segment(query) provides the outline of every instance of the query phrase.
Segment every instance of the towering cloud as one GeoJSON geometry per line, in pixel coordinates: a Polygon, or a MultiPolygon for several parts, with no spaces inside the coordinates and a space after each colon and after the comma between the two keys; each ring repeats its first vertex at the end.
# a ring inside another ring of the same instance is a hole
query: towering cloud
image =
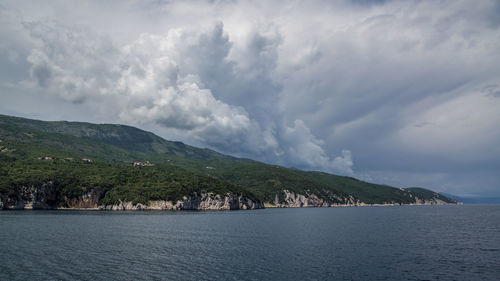
{"type": "MultiPolygon", "coordinates": [[[[347,173],[351,173],[352,159],[343,151],[343,156],[331,160],[322,148],[324,142],[316,138],[301,120],[297,120],[293,127],[281,127],[280,123],[263,116],[258,119],[268,121],[262,124],[248,113],[243,106],[229,104],[216,97],[213,90],[229,100],[241,94],[240,103],[249,103],[249,99],[258,99],[257,105],[265,100],[267,95],[275,94],[276,90],[262,91],[261,78],[263,84],[272,82],[268,72],[273,68],[265,59],[269,54],[255,54],[267,48],[267,42],[262,36],[254,34],[244,52],[253,54],[251,60],[240,64],[227,58],[232,46],[221,22],[216,22],[208,27],[200,29],[171,29],[164,35],[143,33],[135,40],[120,47],[89,30],[66,27],[54,22],[31,22],[25,24],[32,37],[38,40],[39,46],[33,49],[27,59],[30,64],[30,75],[40,88],[69,102],[78,103],[99,100],[102,107],[109,108],[111,104],[117,121],[137,125],[156,124],[188,140],[194,140],[219,150],[245,156],[260,156],[279,163],[347,173]]],[[[276,104],[265,104],[255,107],[255,113],[264,109],[273,110],[276,104]]]]}

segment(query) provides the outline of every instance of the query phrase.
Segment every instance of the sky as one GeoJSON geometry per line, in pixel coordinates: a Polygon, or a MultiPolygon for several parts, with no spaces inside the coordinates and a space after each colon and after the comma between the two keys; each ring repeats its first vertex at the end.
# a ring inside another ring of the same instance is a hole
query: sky
{"type": "Polygon", "coordinates": [[[440,192],[469,197],[481,196],[500,197],[500,4],[498,0],[383,1],[356,0],[330,1],[72,1],[21,1],[0,1],[0,113],[44,120],[61,120],[127,124],[151,131],[169,140],[178,140],[194,146],[210,148],[227,154],[305,170],[318,170],[400,187],[422,186],[440,192]]]}

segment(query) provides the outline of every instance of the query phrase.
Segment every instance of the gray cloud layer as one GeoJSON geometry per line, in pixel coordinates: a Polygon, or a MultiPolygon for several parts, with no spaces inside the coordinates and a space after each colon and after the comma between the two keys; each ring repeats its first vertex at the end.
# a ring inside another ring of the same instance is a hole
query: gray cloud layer
{"type": "Polygon", "coordinates": [[[497,124],[500,115],[500,6],[497,1],[349,1],[271,2],[222,1],[208,2],[88,2],[54,1],[44,5],[30,1],[0,4],[2,42],[0,89],[6,103],[0,109],[43,118],[72,119],[126,123],[152,130],[166,137],[213,148],[227,153],[300,168],[321,170],[351,175],[383,183],[402,185],[425,185],[438,190],[461,194],[484,193],[499,193],[500,130],[497,124]],[[22,96],[58,109],[56,113],[19,103],[22,96]]]}

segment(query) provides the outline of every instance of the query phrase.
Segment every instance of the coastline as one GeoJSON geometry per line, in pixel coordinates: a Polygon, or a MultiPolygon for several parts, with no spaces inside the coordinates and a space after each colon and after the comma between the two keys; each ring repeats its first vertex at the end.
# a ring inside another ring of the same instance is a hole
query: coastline
{"type": "Polygon", "coordinates": [[[102,200],[103,196],[102,190],[98,188],[92,190],[77,197],[69,198],[65,196],[61,197],[51,186],[46,185],[41,188],[24,188],[23,193],[16,196],[1,196],[0,210],[28,210],[32,209],[49,210],[99,210],[122,211],[131,210],[135,211],[146,210],[170,211],[193,210],[205,211],[238,210],[246,210],[270,208],[306,208],[329,207],[374,207],[397,206],[413,206],[462,204],[456,201],[448,202],[442,200],[437,197],[423,199],[413,196],[414,202],[404,203],[400,202],[366,203],[356,199],[351,195],[341,197],[333,195],[326,198],[322,198],[313,193],[303,195],[284,189],[280,200],[277,193],[272,202],[262,202],[258,199],[234,193],[227,193],[223,195],[210,192],[194,193],[190,196],[184,196],[176,201],[168,200],[150,200],[146,202],[118,201],[111,204],[103,204],[102,200]]]}
{"type": "Polygon", "coordinates": [[[337,204],[326,206],[279,206],[265,202],[262,207],[256,208],[237,209],[225,208],[163,208],[158,206],[165,204],[162,202],[154,201],[154,205],[132,204],[132,202],[127,202],[117,205],[111,205],[103,206],[105,205],[84,208],[80,207],[67,207],[45,208],[33,208],[31,205],[23,208],[10,208],[0,209],[0,211],[19,210],[53,210],[58,211],[58,210],[89,211],[175,211],[173,212],[182,211],[222,211],[245,210],[288,208],[338,208],[361,207],[394,207],[417,206],[432,206],[455,205],[463,205],[463,202],[451,203],[431,203],[427,202],[423,203],[415,203],[403,204],[397,203],[375,204],[368,204],[364,203],[356,204],[337,204]]]}

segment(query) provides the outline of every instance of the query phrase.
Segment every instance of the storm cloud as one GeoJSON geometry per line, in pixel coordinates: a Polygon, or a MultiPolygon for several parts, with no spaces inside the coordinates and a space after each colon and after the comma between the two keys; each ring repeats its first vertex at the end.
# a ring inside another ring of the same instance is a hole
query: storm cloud
{"type": "Polygon", "coordinates": [[[66,119],[130,124],[153,131],[165,137],[239,156],[292,167],[345,174],[376,182],[401,186],[419,185],[456,194],[499,194],[500,144],[500,52],[500,4],[496,1],[312,1],[305,2],[197,1],[151,1],[105,2],[51,1],[43,4],[29,1],[0,4],[1,22],[0,33],[5,40],[0,44],[2,112],[46,119],[66,119]]]}

